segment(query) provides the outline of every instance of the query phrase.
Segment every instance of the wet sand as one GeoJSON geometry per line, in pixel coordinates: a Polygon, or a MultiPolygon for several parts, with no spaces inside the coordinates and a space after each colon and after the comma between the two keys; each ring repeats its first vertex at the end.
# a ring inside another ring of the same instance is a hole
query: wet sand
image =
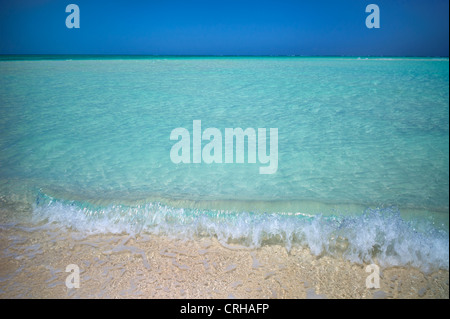
{"type": "Polygon", "coordinates": [[[153,235],[85,235],[67,230],[56,229],[47,226],[29,228],[23,227],[3,227],[0,231],[0,298],[365,298],[449,298],[449,271],[441,270],[426,274],[415,268],[396,267],[381,269],[380,289],[366,287],[366,279],[369,274],[365,270],[367,265],[357,264],[338,258],[326,256],[314,256],[305,248],[295,247],[288,252],[285,247],[274,245],[251,249],[235,246],[224,247],[214,238],[199,238],[194,240],[184,241],[153,235]],[[80,270],[80,288],[67,288],[65,282],[69,273],[65,271],[68,264],[76,264],[80,270]]]}

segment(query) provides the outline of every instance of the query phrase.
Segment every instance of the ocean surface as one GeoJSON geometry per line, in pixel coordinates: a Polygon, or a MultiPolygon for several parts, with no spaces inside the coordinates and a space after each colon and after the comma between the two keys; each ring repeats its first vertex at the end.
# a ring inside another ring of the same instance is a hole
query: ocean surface
{"type": "Polygon", "coordinates": [[[412,266],[424,269],[449,268],[449,58],[267,57],[189,57],[1,56],[0,61],[0,220],[3,226],[49,224],[84,233],[150,233],[179,238],[216,237],[225,245],[235,244],[250,247],[272,244],[307,246],[316,255],[327,254],[357,262],[376,262],[383,266],[412,266]],[[215,127],[224,134],[225,128],[278,128],[278,166],[275,174],[259,174],[260,163],[249,163],[247,154],[244,163],[173,163],[169,154],[176,141],[169,139],[173,129],[181,127],[190,132],[191,144],[194,120],[201,120],[202,130],[215,127]]]}

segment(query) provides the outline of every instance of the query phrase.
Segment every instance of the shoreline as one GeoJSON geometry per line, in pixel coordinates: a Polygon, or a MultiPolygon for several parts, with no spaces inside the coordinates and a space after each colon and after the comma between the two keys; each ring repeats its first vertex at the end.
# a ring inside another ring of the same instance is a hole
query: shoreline
{"type": "Polygon", "coordinates": [[[3,228],[0,234],[0,298],[140,298],[221,299],[225,298],[260,299],[305,299],[330,298],[334,299],[411,298],[449,298],[449,270],[437,270],[427,275],[418,269],[410,267],[393,267],[380,269],[380,289],[366,288],[366,279],[369,274],[365,271],[366,265],[352,263],[341,258],[326,256],[315,256],[306,248],[294,247],[288,252],[284,246],[268,245],[255,249],[249,249],[236,246],[224,247],[214,238],[201,238],[190,240],[177,240],[168,237],[144,234],[136,236],[107,234],[101,235],[86,235],[65,229],[45,226],[37,226],[30,228],[3,228]],[[64,270],[71,264],[77,265],[80,270],[80,288],[67,289],[65,281],[69,273],[64,270]]]}

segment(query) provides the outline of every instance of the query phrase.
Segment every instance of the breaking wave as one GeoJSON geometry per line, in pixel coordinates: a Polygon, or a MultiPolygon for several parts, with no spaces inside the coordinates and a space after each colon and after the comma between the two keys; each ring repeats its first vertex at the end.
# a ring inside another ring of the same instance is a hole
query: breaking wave
{"type": "Polygon", "coordinates": [[[347,216],[331,215],[308,215],[300,213],[267,213],[175,208],[156,202],[137,205],[95,205],[85,202],[56,199],[45,194],[39,194],[33,208],[33,221],[60,225],[77,231],[91,234],[112,233],[126,233],[136,235],[140,233],[148,233],[168,236],[181,239],[191,239],[204,236],[216,237],[224,246],[231,247],[237,245],[254,248],[264,245],[277,244],[284,245],[289,251],[294,244],[309,248],[314,255],[329,255],[359,263],[375,262],[383,267],[392,266],[412,266],[427,271],[449,268],[449,231],[437,228],[430,222],[415,222],[402,219],[399,211],[396,207],[369,209],[358,215],[347,216]]]}

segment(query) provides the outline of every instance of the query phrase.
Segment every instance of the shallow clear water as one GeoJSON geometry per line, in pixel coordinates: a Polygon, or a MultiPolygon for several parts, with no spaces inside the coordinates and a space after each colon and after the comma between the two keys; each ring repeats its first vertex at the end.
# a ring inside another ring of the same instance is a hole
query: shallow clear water
{"type": "Polygon", "coordinates": [[[265,58],[129,58],[103,59],[66,57],[58,60],[42,60],[0,61],[0,193],[3,210],[20,214],[29,210],[34,220],[54,220],[74,228],[96,231],[154,231],[190,237],[203,234],[221,237],[224,242],[240,238],[247,244],[260,245],[267,238],[279,237],[287,246],[296,241],[307,245],[318,253],[332,250],[328,246],[336,232],[347,233],[348,257],[357,260],[376,253],[392,264],[425,263],[421,247],[428,247],[428,263],[448,268],[449,136],[449,59],[265,58]],[[170,150],[176,142],[169,139],[171,131],[178,127],[185,127],[192,136],[194,120],[201,120],[202,130],[212,126],[224,132],[225,128],[278,128],[278,170],[272,175],[259,174],[260,163],[247,163],[175,164],[170,160],[170,150]],[[349,230],[364,227],[367,233],[372,226],[378,230],[371,237],[365,238],[349,230]],[[401,256],[392,263],[392,255],[401,256]]]}

